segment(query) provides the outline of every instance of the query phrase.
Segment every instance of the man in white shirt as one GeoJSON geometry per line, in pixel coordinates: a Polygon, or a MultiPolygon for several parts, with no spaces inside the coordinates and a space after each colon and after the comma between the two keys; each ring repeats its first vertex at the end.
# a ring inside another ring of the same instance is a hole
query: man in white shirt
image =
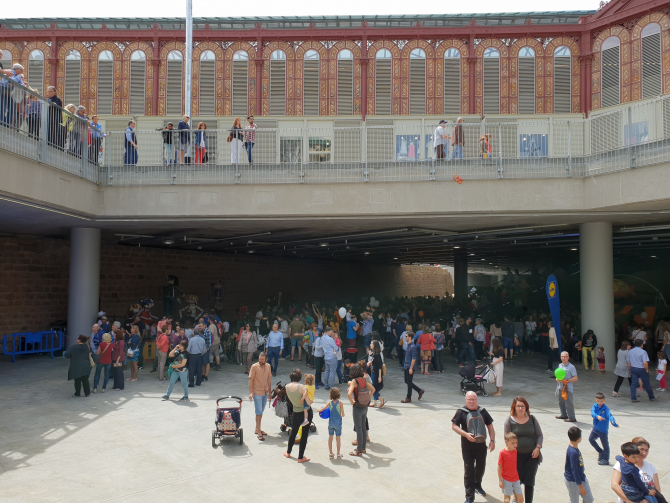
{"type": "Polygon", "coordinates": [[[448,153],[448,142],[450,137],[445,131],[443,125],[448,123],[445,121],[440,119],[438,126],[434,132],[433,139],[434,147],[436,151],[436,159],[438,160],[445,159],[448,153]]]}
{"type": "Polygon", "coordinates": [[[549,330],[549,343],[548,360],[548,364],[547,371],[554,373],[553,364],[554,359],[557,355],[560,359],[560,355],[558,353],[559,346],[555,329],[552,322],[550,321],[548,322],[549,330]]]}

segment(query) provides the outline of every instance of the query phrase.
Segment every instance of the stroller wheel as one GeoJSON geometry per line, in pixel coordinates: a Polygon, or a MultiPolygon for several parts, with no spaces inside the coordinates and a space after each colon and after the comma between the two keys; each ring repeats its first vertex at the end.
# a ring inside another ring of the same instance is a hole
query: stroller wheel
{"type": "Polygon", "coordinates": [[[212,432],[212,446],[213,448],[217,448],[217,432],[218,431],[214,430],[212,432]]]}
{"type": "Polygon", "coordinates": [[[239,430],[239,442],[241,446],[243,443],[243,431],[241,427],[239,430]]]}
{"type": "Polygon", "coordinates": [[[287,428],[285,424],[283,424],[280,426],[280,430],[283,432],[285,432],[287,428]]]}
{"type": "Polygon", "coordinates": [[[316,426],[315,424],[311,424],[310,427],[310,432],[315,432],[316,430],[316,426]]]}

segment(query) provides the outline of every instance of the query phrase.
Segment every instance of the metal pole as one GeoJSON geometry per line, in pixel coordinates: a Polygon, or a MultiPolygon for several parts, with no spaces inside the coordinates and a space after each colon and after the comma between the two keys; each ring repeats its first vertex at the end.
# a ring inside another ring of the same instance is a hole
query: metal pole
{"type": "Polygon", "coordinates": [[[628,145],[629,167],[633,168],[636,167],[635,158],[632,142],[633,135],[632,128],[632,108],[630,105],[628,108],[628,139],[627,137],[628,145]]]}
{"type": "Polygon", "coordinates": [[[186,0],[186,34],[185,81],[185,95],[184,114],[190,117],[191,115],[192,80],[192,66],[193,44],[193,29],[192,6],[192,0],[186,0]]]}
{"type": "Polygon", "coordinates": [[[571,151],[571,122],[567,120],[567,143],[568,165],[568,177],[572,177],[571,151]]]}
{"type": "Polygon", "coordinates": [[[499,145],[499,178],[503,178],[502,155],[502,133],[501,129],[502,127],[499,123],[498,127],[499,145]]]}

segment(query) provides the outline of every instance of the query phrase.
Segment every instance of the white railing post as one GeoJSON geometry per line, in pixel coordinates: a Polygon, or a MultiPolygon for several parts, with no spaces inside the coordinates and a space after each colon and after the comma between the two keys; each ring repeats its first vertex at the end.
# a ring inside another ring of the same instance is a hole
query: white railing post
{"type": "Polygon", "coordinates": [[[629,167],[634,169],[636,166],[636,159],[633,148],[632,141],[633,136],[632,125],[633,125],[632,118],[632,107],[628,105],[627,111],[628,109],[628,145],[629,167]]]}
{"type": "Polygon", "coordinates": [[[502,125],[498,123],[499,149],[499,178],[503,178],[502,153],[502,125]]]}
{"type": "Polygon", "coordinates": [[[568,119],[567,124],[567,147],[568,163],[567,167],[568,173],[568,177],[572,177],[571,153],[571,123],[568,119]]]}
{"type": "Polygon", "coordinates": [[[48,133],[49,125],[48,123],[50,107],[51,106],[49,102],[45,100],[41,101],[40,116],[40,122],[38,151],[37,162],[43,162],[46,160],[48,143],[48,133]]]}

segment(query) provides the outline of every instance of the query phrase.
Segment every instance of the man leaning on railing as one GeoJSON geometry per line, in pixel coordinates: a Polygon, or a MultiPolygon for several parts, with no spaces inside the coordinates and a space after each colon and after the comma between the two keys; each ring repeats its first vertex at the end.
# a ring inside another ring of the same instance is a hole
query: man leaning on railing
{"type": "Polygon", "coordinates": [[[8,77],[8,79],[3,79],[0,83],[0,123],[6,127],[15,125],[17,108],[17,104],[23,100],[23,91],[19,88],[14,87],[10,82],[11,81],[29,88],[27,81],[23,80],[24,67],[17,63],[13,65],[11,70],[0,70],[0,72],[8,77]]]}
{"type": "Polygon", "coordinates": [[[138,151],[137,139],[136,134],[134,129],[136,124],[133,120],[129,121],[127,129],[125,130],[124,143],[125,150],[124,161],[124,165],[136,165],[138,161],[138,156],[137,149],[138,151]]]}
{"type": "Polygon", "coordinates": [[[48,111],[47,138],[48,144],[62,149],[64,146],[65,140],[65,132],[63,126],[61,125],[63,104],[61,99],[57,95],[56,87],[50,86],[47,89],[48,100],[51,104],[48,111]]]}
{"type": "Polygon", "coordinates": [[[91,118],[90,128],[91,134],[91,140],[89,148],[89,161],[98,164],[99,156],[102,151],[102,139],[108,136],[108,134],[103,132],[102,124],[99,124],[97,115],[93,115],[91,118]]]}

